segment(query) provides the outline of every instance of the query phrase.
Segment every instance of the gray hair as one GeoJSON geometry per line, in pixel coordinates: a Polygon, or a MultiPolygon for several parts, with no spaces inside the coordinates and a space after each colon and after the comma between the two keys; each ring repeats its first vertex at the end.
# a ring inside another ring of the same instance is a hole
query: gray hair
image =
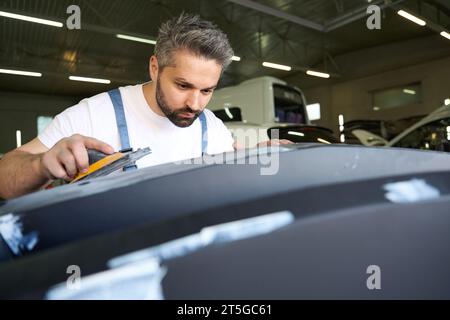
{"type": "Polygon", "coordinates": [[[228,67],[234,54],[227,36],[215,25],[211,22],[201,19],[198,15],[194,15],[182,13],[181,15],[170,20],[162,24],[160,28],[155,49],[155,54],[158,60],[158,64],[160,69],[173,64],[173,52],[184,49],[200,57],[216,60],[222,67],[222,72],[228,67]]]}

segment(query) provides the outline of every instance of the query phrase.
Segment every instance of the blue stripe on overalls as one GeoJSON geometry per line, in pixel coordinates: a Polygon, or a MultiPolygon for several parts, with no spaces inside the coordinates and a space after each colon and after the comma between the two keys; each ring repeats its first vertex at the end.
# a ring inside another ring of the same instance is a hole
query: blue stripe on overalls
{"type": "MultiPolygon", "coordinates": [[[[114,108],[117,126],[119,134],[121,146],[121,150],[131,149],[128,132],[127,124],[124,110],[122,97],[119,89],[115,89],[108,92],[112,102],[114,108]]],[[[201,123],[202,135],[202,155],[205,155],[207,150],[208,145],[207,132],[207,121],[204,112],[200,114],[199,119],[201,123]]],[[[137,165],[131,165],[123,168],[124,171],[128,171],[137,169],[137,165]]]]}

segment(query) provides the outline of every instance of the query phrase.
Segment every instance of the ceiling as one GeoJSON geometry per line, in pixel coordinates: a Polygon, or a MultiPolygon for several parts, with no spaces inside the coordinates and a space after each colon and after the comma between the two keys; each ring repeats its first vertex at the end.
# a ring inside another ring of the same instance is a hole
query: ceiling
{"type": "Polygon", "coordinates": [[[437,34],[437,28],[450,28],[450,0],[412,0],[396,1],[372,0],[371,4],[379,4],[382,8],[382,30],[368,30],[366,26],[368,0],[183,0],[94,0],[0,0],[0,10],[25,15],[64,22],[69,15],[65,12],[68,6],[75,4],[81,8],[81,30],[70,30],[0,17],[0,68],[42,72],[43,78],[33,78],[0,74],[0,91],[13,91],[78,96],[87,96],[118,86],[148,81],[148,60],[153,50],[153,45],[118,39],[114,35],[120,33],[155,38],[160,23],[183,11],[199,14],[205,18],[213,21],[228,34],[236,55],[243,59],[239,62],[233,62],[222,78],[221,86],[237,83],[250,78],[265,75],[276,76],[301,87],[308,87],[347,80],[380,71],[428,61],[450,55],[450,42],[437,34]],[[397,15],[396,10],[404,8],[432,22],[429,27],[420,27],[397,15]],[[111,79],[111,85],[82,83],[68,80],[69,75],[111,79]],[[386,56],[381,58],[387,63],[381,66],[378,62],[375,71],[364,57],[382,47],[386,56]],[[329,72],[333,76],[328,80],[306,76],[304,72],[309,67],[329,72]],[[292,72],[268,69],[261,66],[263,60],[293,66],[292,72]],[[417,48],[413,55],[406,44],[416,43],[417,48]]]}

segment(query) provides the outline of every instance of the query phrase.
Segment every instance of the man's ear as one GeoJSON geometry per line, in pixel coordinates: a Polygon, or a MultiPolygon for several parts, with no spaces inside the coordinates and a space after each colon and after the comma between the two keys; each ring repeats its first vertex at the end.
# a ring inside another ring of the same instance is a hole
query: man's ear
{"type": "Polygon", "coordinates": [[[149,64],[149,70],[150,76],[152,81],[156,81],[158,78],[159,69],[158,62],[158,61],[155,55],[151,56],[149,64]]]}

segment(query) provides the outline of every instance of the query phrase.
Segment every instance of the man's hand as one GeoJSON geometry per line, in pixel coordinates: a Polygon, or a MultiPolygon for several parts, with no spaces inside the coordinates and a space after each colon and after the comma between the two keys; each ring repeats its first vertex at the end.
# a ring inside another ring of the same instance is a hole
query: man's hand
{"type": "Polygon", "coordinates": [[[74,135],[70,137],[62,139],[46,152],[40,155],[39,160],[39,172],[48,179],[62,179],[69,181],[73,179],[78,172],[84,173],[88,170],[89,164],[87,149],[95,149],[109,155],[114,152],[113,148],[107,144],[96,139],[79,135],[74,135]]]}
{"type": "Polygon", "coordinates": [[[0,198],[9,199],[17,197],[40,189],[48,184],[50,180],[61,178],[61,179],[70,180],[79,172],[83,172],[88,169],[89,163],[87,149],[95,149],[109,155],[114,152],[113,148],[107,144],[96,139],[79,135],[74,135],[61,140],[49,149],[36,138],[21,147],[6,154],[0,161],[0,198]]]}

